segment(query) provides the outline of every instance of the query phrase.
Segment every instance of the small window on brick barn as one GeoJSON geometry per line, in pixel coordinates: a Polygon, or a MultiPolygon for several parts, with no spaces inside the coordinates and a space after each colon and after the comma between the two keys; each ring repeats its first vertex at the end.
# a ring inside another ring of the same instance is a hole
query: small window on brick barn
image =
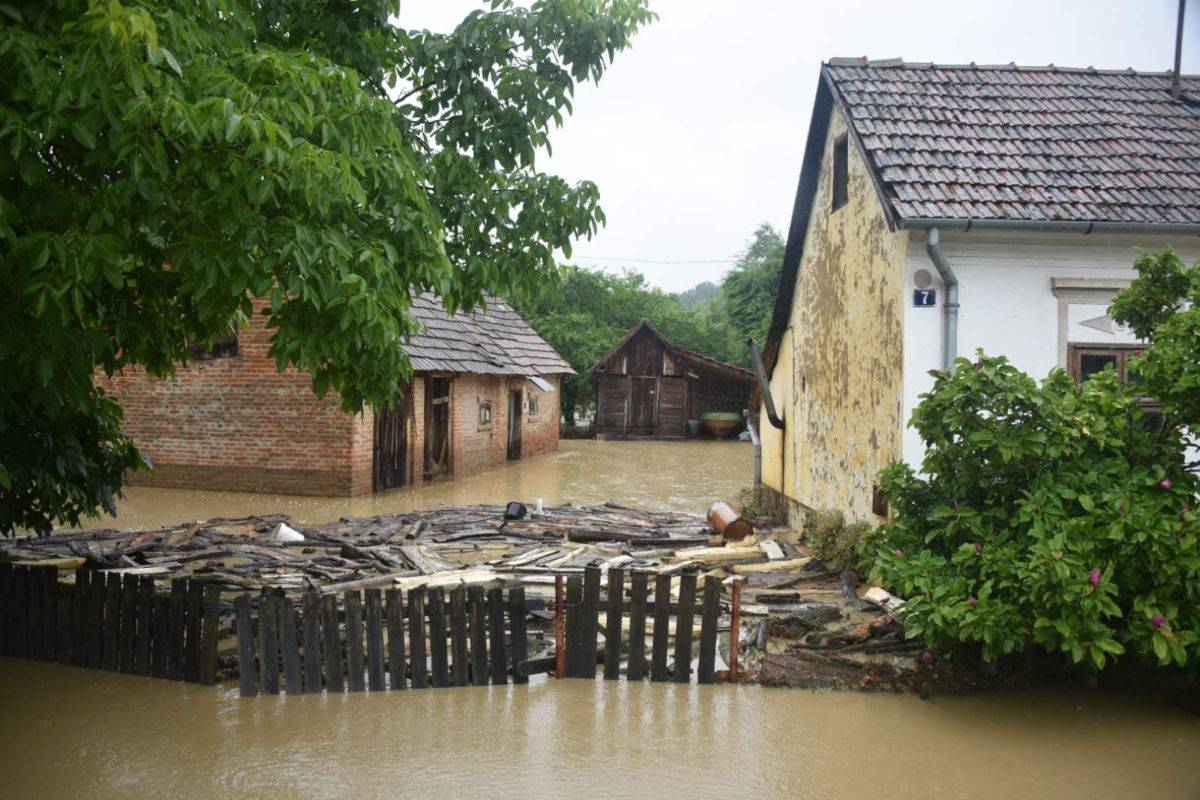
{"type": "Polygon", "coordinates": [[[836,211],[848,202],[848,142],[847,135],[843,135],[834,141],[832,164],[832,210],[836,211]]]}
{"type": "Polygon", "coordinates": [[[537,396],[530,395],[528,398],[528,416],[536,416],[539,411],[539,402],[537,396]]]}
{"type": "Polygon", "coordinates": [[[482,401],[479,406],[479,424],[482,426],[490,426],[492,419],[492,405],[490,401],[482,401]]]}
{"type": "Polygon", "coordinates": [[[234,357],[238,355],[238,336],[235,329],[229,338],[215,343],[209,347],[196,344],[187,346],[189,351],[197,360],[212,360],[221,358],[234,357]]]}

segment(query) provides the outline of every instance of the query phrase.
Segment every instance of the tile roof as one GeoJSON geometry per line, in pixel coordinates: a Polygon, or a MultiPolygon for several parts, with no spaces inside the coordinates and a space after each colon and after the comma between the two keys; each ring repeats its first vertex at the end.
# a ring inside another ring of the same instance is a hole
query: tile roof
{"type": "Polygon", "coordinates": [[[433,293],[424,293],[414,297],[412,311],[424,330],[406,342],[405,348],[415,371],[435,371],[461,373],[529,376],[534,375],[575,374],[569,364],[509,306],[498,298],[488,297],[486,306],[470,314],[460,313],[448,315],[439,299],[433,293]]]}
{"type": "Polygon", "coordinates": [[[850,120],[895,215],[901,219],[949,219],[1187,224],[1200,221],[1200,75],[1182,77],[1183,102],[1171,101],[1170,74],[1043,67],[907,64],[898,59],[874,63],[859,59],[832,59],[823,69],[850,120]]]}

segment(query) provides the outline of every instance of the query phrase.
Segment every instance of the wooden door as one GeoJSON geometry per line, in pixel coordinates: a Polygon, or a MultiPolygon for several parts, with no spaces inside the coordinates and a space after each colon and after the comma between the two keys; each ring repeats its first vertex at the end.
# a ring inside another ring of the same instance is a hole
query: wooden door
{"type": "Polygon", "coordinates": [[[412,417],[412,398],[410,387],[404,387],[395,397],[391,406],[376,412],[374,426],[373,477],[373,491],[381,491],[409,484],[408,461],[410,435],[409,431],[412,417]]]}
{"type": "Polygon", "coordinates": [[[631,377],[631,389],[630,414],[628,433],[638,435],[651,435],[655,432],[657,400],[657,387],[658,379],[653,377],[636,377],[631,377]]]}
{"type": "Polygon", "coordinates": [[[684,377],[664,377],[659,380],[657,435],[664,436],[683,436],[685,431],[686,385],[684,377]]]}
{"type": "Polygon", "coordinates": [[[629,394],[629,378],[625,375],[604,374],[600,377],[599,408],[596,426],[598,431],[608,435],[621,435],[626,432],[629,394]]]}
{"type": "Polygon", "coordinates": [[[450,440],[451,398],[451,381],[447,378],[426,377],[425,404],[425,478],[430,479],[451,473],[451,444],[450,440]]]}
{"type": "Polygon", "coordinates": [[[509,391],[508,418],[507,459],[512,460],[519,459],[521,455],[522,413],[522,391],[509,391]]]}

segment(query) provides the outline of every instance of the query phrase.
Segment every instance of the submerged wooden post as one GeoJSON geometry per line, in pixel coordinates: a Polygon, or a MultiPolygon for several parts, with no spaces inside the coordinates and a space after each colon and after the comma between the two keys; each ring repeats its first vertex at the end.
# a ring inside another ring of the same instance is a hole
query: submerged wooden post
{"type": "Polygon", "coordinates": [[[580,624],[583,642],[580,665],[580,677],[594,679],[596,672],[596,656],[602,572],[598,566],[585,567],[583,602],[580,624]]]}
{"type": "Polygon", "coordinates": [[[503,685],[507,683],[507,651],[505,639],[505,615],[503,591],[500,587],[495,587],[488,590],[490,636],[489,641],[489,649],[491,673],[491,682],[496,685],[503,685]]]}
{"type": "Polygon", "coordinates": [[[582,646],[582,640],[580,636],[580,615],[583,593],[583,580],[581,576],[573,575],[566,579],[565,614],[566,640],[566,677],[579,677],[581,670],[579,665],[582,646]]]}
{"type": "Polygon", "coordinates": [[[120,609],[119,661],[118,666],[120,673],[134,673],[135,646],[138,610],[138,579],[136,575],[125,573],[122,578],[120,609]]]}
{"type": "Polygon", "coordinates": [[[240,694],[243,697],[253,697],[257,695],[257,673],[254,654],[254,637],[253,637],[251,596],[247,593],[242,593],[235,601],[235,622],[237,637],[237,644],[240,694]]]}
{"type": "Polygon", "coordinates": [[[700,640],[700,648],[697,672],[697,681],[701,684],[711,684],[715,682],[715,665],[717,632],[720,610],[721,580],[713,576],[707,576],[704,583],[700,640]]]}
{"type": "MultiPolygon", "coordinates": [[[[89,628],[90,620],[91,572],[81,568],[75,571],[75,586],[73,600],[73,615],[71,664],[85,668],[89,662],[89,628]]],[[[3,587],[3,575],[0,575],[0,587],[3,587]]],[[[0,618],[6,612],[0,607],[0,618]]]]}
{"type": "Polygon", "coordinates": [[[645,625],[648,589],[648,574],[641,571],[634,571],[631,575],[630,619],[629,651],[627,669],[627,680],[638,681],[643,679],[645,672],[645,625]]]}
{"type": "Polygon", "coordinates": [[[158,678],[165,678],[167,674],[169,642],[169,621],[170,607],[169,600],[165,597],[155,595],[154,600],[151,664],[151,676],[158,678]]]}
{"type": "Polygon", "coordinates": [[[44,660],[52,662],[57,661],[58,625],[57,577],[58,571],[56,567],[45,567],[43,570],[42,589],[43,602],[41,623],[43,627],[43,654],[44,660]]]}
{"type": "Polygon", "coordinates": [[[105,624],[105,609],[107,598],[107,590],[104,572],[96,572],[91,576],[90,593],[86,617],[88,626],[87,637],[87,667],[100,669],[104,662],[105,624]]]}
{"type": "Polygon", "coordinates": [[[56,614],[55,621],[57,634],[56,651],[56,662],[63,664],[71,664],[72,636],[72,631],[74,588],[73,584],[59,583],[56,579],[55,584],[56,614]]]}
{"type": "Polygon", "coordinates": [[[278,616],[275,608],[276,598],[269,594],[263,594],[260,599],[258,623],[259,635],[259,655],[263,694],[278,695],[279,688],[278,616]]]}
{"type": "Polygon", "coordinates": [[[28,616],[27,567],[20,566],[13,568],[13,582],[12,599],[13,605],[10,617],[13,627],[11,654],[18,658],[26,658],[28,653],[28,645],[26,632],[28,616]]]}
{"type": "Polygon", "coordinates": [[[487,612],[485,590],[482,586],[475,585],[468,589],[468,601],[470,620],[471,682],[475,685],[486,685],[488,681],[487,628],[487,612]]]}
{"type": "Polygon", "coordinates": [[[322,632],[327,689],[331,692],[340,692],[344,691],[342,646],[341,639],[337,598],[336,594],[329,594],[321,597],[322,632]]]}
{"type": "Polygon", "coordinates": [[[121,578],[119,574],[108,574],[105,588],[103,668],[109,671],[116,671],[119,664],[119,635],[121,624],[121,578]]]}
{"type": "Polygon", "coordinates": [[[624,592],[624,571],[619,568],[610,568],[608,572],[608,589],[605,631],[604,680],[618,680],[620,673],[621,633],[622,627],[624,592]]]}
{"type": "Polygon", "coordinates": [[[509,620],[511,635],[511,660],[514,685],[528,683],[528,675],[522,673],[519,666],[528,658],[526,631],[526,607],[524,587],[517,586],[510,589],[508,598],[509,620]]]}
{"type": "Polygon", "coordinates": [[[469,664],[467,624],[468,619],[466,599],[466,589],[462,586],[457,586],[450,591],[450,616],[452,667],[452,681],[455,686],[466,686],[469,681],[469,664]]]}
{"type": "Polygon", "coordinates": [[[366,691],[363,668],[364,664],[361,595],[358,590],[347,590],[344,595],[345,628],[347,661],[346,665],[347,683],[349,691],[354,692],[366,691]]]}
{"type": "MultiPolygon", "coordinates": [[[[284,673],[285,689],[288,694],[299,694],[303,692],[300,668],[300,658],[297,627],[293,602],[288,597],[279,597],[275,603],[279,618],[279,632],[284,673]]],[[[207,633],[210,612],[206,604],[205,628],[207,633]]],[[[202,660],[201,683],[204,683],[204,672],[202,660]]],[[[215,621],[215,607],[212,612],[215,621]]]]}
{"type": "Polygon", "coordinates": [[[651,681],[664,682],[669,679],[667,668],[667,651],[669,635],[670,613],[670,592],[671,578],[670,574],[657,574],[655,582],[654,602],[654,618],[651,663],[651,681]]]}
{"type": "Polygon", "coordinates": [[[404,616],[401,589],[387,589],[386,594],[387,607],[386,611],[388,634],[388,667],[391,690],[403,690],[407,687],[406,675],[407,671],[404,636],[404,616]]]}
{"type": "Polygon", "coordinates": [[[736,683],[739,679],[740,614],[740,591],[741,581],[735,578],[731,585],[731,610],[730,649],[730,659],[729,680],[736,683]]]}
{"type": "Polygon", "coordinates": [[[673,680],[677,683],[690,683],[693,636],[694,611],[697,577],[695,573],[680,575],[680,594],[676,625],[674,668],[673,680]]]}
{"type": "Polygon", "coordinates": [[[202,625],[204,584],[194,579],[190,579],[187,588],[186,633],[184,647],[184,671],[183,679],[188,682],[198,682],[199,678],[200,641],[202,625]]]}
{"type": "Polygon", "coordinates": [[[555,673],[556,678],[561,679],[565,677],[566,659],[565,610],[564,577],[560,574],[555,576],[555,656],[556,660],[555,673]]]}
{"type": "Polygon", "coordinates": [[[382,590],[375,588],[367,588],[365,592],[367,646],[368,687],[371,692],[384,691],[386,687],[384,661],[382,590]]]}
{"type": "Polygon", "coordinates": [[[182,680],[184,675],[184,646],[186,627],[187,580],[182,578],[175,578],[171,582],[169,621],[170,628],[169,639],[167,677],[173,680],[182,680]]]}
{"type": "Polygon", "coordinates": [[[11,635],[12,627],[11,616],[13,607],[12,594],[12,566],[4,562],[0,567],[0,656],[11,656],[11,635]]]}
{"type": "Polygon", "coordinates": [[[319,693],[322,688],[322,682],[319,617],[320,613],[320,594],[313,589],[304,593],[302,604],[303,656],[303,692],[308,693],[319,693]]]}
{"type": "Polygon", "coordinates": [[[428,687],[428,670],[426,644],[425,615],[424,606],[425,590],[422,586],[409,590],[408,598],[410,657],[410,671],[412,678],[412,685],[414,689],[424,689],[428,687]]]}
{"type": "Polygon", "coordinates": [[[432,685],[437,688],[443,688],[449,686],[447,643],[447,632],[446,628],[444,594],[441,588],[427,589],[427,602],[430,665],[432,685]]]}
{"type": "Polygon", "coordinates": [[[153,579],[148,577],[142,577],[138,582],[137,617],[137,627],[135,640],[134,673],[143,676],[149,675],[151,668],[152,628],[155,584],[153,579]]]}
{"type": "Polygon", "coordinates": [[[24,632],[22,639],[24,649],[20,656],[32,659],[40,659],[42,650],[41,639],[41,613],[40,570],[36,567],[20,567],[23,587],[22,595],[23,607],[20,615],[24,632]]]}

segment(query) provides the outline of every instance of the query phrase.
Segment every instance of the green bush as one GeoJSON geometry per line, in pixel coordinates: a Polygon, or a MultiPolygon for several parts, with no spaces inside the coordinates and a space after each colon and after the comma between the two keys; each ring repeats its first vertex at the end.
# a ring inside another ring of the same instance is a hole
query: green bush
{"type": "Polygon", "coordinates": [[[928,447],[921,474],[899,462],[884,469],[880,482],[893,510],[892,519],[869,538],[862,551],[873,559],[871,574],[906,599],[906,629],[940,651],[977,650],[990,660],[1034,646],[1101,669],[1126,652],[1179,666],[1200,661],[1200,515],[1193,511],[1200,483],[1186,455],[1200,424],[1196,371],[1200,360],[1200,267],[1187,268],[1170,252],[1138,258],[1139,279],[1114,305],[1113,314],[1151,344],[1134,369],[1149,363],[1137,387],[1122,382],[1110,368],[1078,386],[1059,369],[1039,384],[1001,358],[959,359],[952,375],[940,372],[910,421],[928,447]],[[1161,418],[1144,413],[1135,387],[1161,400],[1161,418]]]}
{"type": "Polygon", "coordinates": [[[812,511],[806,515],[803,527],[803,535],[812,555],[822,561],[831,569],[839,571],[854,570],[859,566],[858,548],[871,531],[870,523],[862,522],[847,525],[841,512],[833,511],[812,511]]]}

